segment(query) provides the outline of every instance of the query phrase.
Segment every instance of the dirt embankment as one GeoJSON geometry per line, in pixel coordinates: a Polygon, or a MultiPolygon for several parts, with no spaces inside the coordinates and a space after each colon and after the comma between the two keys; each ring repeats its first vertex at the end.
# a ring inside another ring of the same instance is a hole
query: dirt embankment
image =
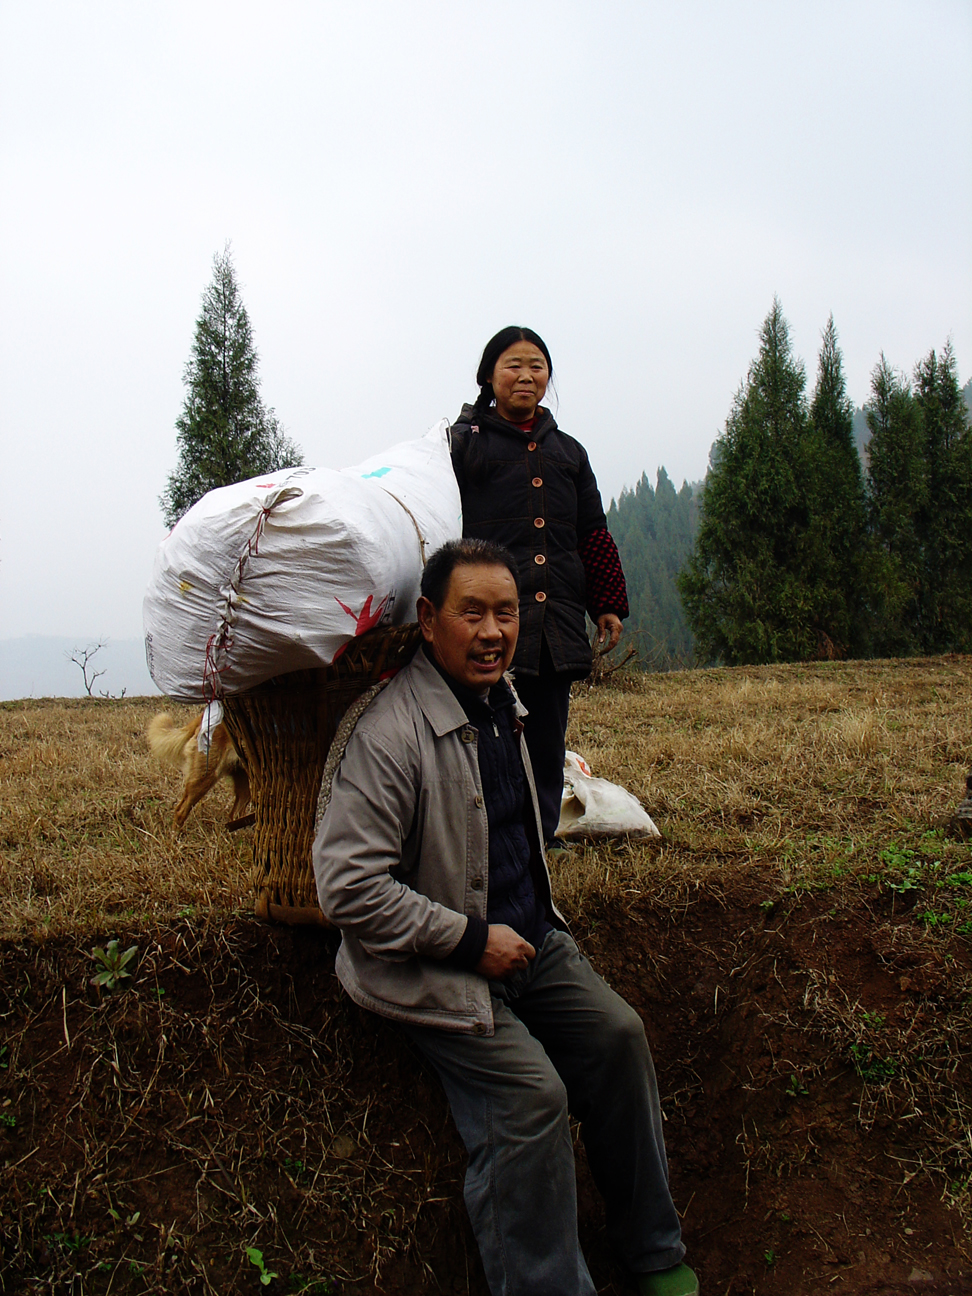
{"type": "MultiPolygon", "coordinates": [[[[333,978],[334,936],[236,921],[226,926],[183,921],[120,942],[139,945],[130,988],[103,996],[88,983],[95,964],[74,939],[6,945],[0,965],[1,1289],[6,1292],[183,1292],[486,1293],[460,1198],[464,1156],[436,1080],[391,1027],[350,1005],[333,978]],[[268,1284],[245,1248],[259,1251],[268,1284]]],[[[863,884],[789,894],[753,872],[683,893],[682,903],[592,903],[577,934],[595,964],[646,1020],[663,1093],[673,1192],[707,1294],[972,1293],[972,1249],[962,1227],[970,1221],[972,956],[968,937],[929,928],[908,905],[914,897],[863,884]]],[[[583,1240],[600,1293],[630,1291],[607,1246],[599,1207],[578,1140],[583,1240]]]]}

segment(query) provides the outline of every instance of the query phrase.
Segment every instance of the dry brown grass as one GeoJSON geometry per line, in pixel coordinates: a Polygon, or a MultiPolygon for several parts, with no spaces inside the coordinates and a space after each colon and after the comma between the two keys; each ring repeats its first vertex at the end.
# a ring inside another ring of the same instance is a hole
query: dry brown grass
{"type": "MultiPolygon", "coordinates": [[[[172,828],[172,812],[181,790],[181,773],[158,763],[150,754],[143,736],[150,717],[163,708],[162,699],[90,700],[57,699],[2,703],[0,707],[0,880],[5,901],[0,926],[0,937],[11,938],[98,929],[121,922],[133,927],[150,924],[187,910],[230,911],[248,902],[250,846],[247,833],[227,834],[223,827],[232,799],[226,783],[195,809],[183,833],[172,828]]],[[[193,708],[174,708],[188,720],[193,708]]]]}
{"type": "MultiPolygon", "coordinates": [[[[969,858],[966,845],[929,836],[955,810],[972,757],[972,658],[948,657],[923,660],[730,669],[624,676],[614,687],[576,690],[568,742],[587,758],[596,773],[625,785],[643,801],[666,835],[663,845],[601,845],[576,852],[558,871],[558,896],[575,913],[591,894],[625,896],[717,882],[730,866],[763,869],[768,887],[808,886],[873,867],[888,847],[933,854],[946,865],[969,858]]],[[[156,700],[29,700],[0,704],[0,879],[5,897],[0,937],[102,929],[124,918],[130,927],[198,908],[227,913],[249,906],[250,833],[227,834],[223,826],[232,801],[227,784],[196,807],[183,833],[173,831],[171,817],[182,775],[151,758],[144,740],[145,725],[164,704],[156,700]]]]}
{"type": "Polygon", "coordinates": [[[588,895],[605,890],[627,894],[717,881],[732,865],[764,870],[768,887],[810,886],[876,866],[882,851],[896,848],[934,854],[943,864],[970,859],[967,847],[940,832],[962,795],[965,776],[972,762],[972,658],[952,656],[931,659],[704,670],[660,675],[626,676],[616,687],[575,689],[568,740],[589,761],[595,773],[625,785],[641,799],[667,838],[664,843],[580,851],[559,869],[559,893],[574,911],[588,895]]]}

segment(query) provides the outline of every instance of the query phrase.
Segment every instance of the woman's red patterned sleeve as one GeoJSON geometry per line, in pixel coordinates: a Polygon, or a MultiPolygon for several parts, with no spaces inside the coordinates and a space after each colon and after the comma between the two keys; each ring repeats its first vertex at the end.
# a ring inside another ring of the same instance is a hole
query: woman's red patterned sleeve
{"type": "Polygon", "coordinates": [[[585,570],[587,593],[587,610],[592,620],[597,621],[598,617],[606,613],[613,613],[623,620],[629,615],[629,610],[625,580],[617,547],[607,528],[599,528],[588,534],[581,542],[578,549],[585,570]]]}

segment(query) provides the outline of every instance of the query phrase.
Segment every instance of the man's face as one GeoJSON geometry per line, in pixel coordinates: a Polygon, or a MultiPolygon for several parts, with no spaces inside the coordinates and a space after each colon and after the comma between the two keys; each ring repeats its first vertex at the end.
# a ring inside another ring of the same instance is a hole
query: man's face
{"type": "Polygon", "coordinates": [[[498,682],[512,661],[518,634],[518,600],[515,582],[505,566],[491,565],[460,565],[453,570],[442,607],[437,610],[428,599],[419,598],[418,615],[423,635],[439,664],[452,679],[481,694],[498,682]]]}

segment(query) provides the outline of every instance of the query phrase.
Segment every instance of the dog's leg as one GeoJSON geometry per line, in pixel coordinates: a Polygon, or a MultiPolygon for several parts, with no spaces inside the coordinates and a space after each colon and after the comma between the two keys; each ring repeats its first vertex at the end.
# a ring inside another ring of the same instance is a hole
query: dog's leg
{"type": "Polygon", "coordinates": [[[202,758],[187,778],[183,790],[183,795],[174,812],[174,823],[177,828],[182,828],[194,805],[204,797],[213,787],[220,777],[216,761],[210,761],[208,770],[202,767],[202,758]]]}
{"type": "Polygon", "coordinates": [[[235,799],[230,819],[232,821],[242,818],[247,812],[250,801],[250,787],[247,772],[241,765],[237,765],[231,772],[235,795],[235,799]]]}

